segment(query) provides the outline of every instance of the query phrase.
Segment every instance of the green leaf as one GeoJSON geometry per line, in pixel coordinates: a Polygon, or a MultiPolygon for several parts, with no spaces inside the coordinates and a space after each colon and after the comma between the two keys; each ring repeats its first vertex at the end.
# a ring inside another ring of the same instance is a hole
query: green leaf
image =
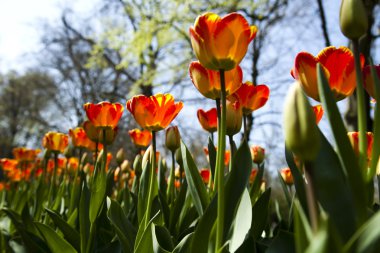
{"type": "MultiPolygon", "coordinates": [[[[225,189],[225,203],[224,236],[226,236],[231,227],[232,222],[234,218],[234,213],[236,212],[239,201],[244,191],[247,187],[249,181],[249,177],[253,166],[251,155],[249,148],[248,143],[244,140],[237,151],[232,161],[232,169],[226,182],[225,189]]],[[[251,208],[248,210],[251,211],[251,208]]]]}
{"type": "Polygon", "coordinates": [[[365,253],[363,252],[369,253],[371,252],[376,253],[380,247],[380,231],[379,227],[380,221],[380,212],[378,212],[370,218],[367,222],[360,227],[347,243],[344,247],[344,252],[352,252],[365,253]]]}
{"type": "Polygon", "coordinates": [[[257,240],[261,237],[261,235],[265,228],[268,224],[269,212],[269,204],[271,193],[271,189],[269,188],[261,195],[252,208],[252,218],[251,229],[250,233],[256,241],[257,240]]]}
{"type": "MultiPolygon", "coordinates": [[[[106,194],[106,183],[107,176],[104,168],[97,168],[99,169],[95,169],[95,170],[92,182],[90,189],[91,194],[90,198],[89,219],[91,223],[94,223],[100,212],[102,206],[104,202],[106,194]]],[[[100,163],[97,163],[97,166],[100,166],[100,163]]]]}
{"type": "Polygon", "coordinates": [[[57,211],[59,210],[62,200],[65,190],[66,184],[63,180],[59,188],[57,194],[53,197],[55,197],[54,202],[52,206],[52,210],[57,211]]]}
{"type": "Polygon", "coordinates": [[[193,233],[189,233],[191,234],[186,235],[177,245],[172,252],[175,253],[190,253],[190,245],[192,241],[193,233]]]}
{"type": "Polygon", "coordinates": [[[292,203],[292,198],[290,194],[289,190],[284,180],[281,175],[281,172],[279,171],[277,171],[277,175],[280,182],[280,184],[284,193],[285,198],[289,208],[290,210],[292,203]]]}
{"type": "Polygon", "coordinates": [[[116,201],[108,198],[109,206],[107,216],[111,222],[115,230],[123,249],[124,253],[133,252],[134,244],[136,237],[136,230],[133,226],[129,221],[124,213],[123,209],[120,206],[116,201]]]}
{"type": "Polygon", "coordinates": [[[171,210],[170,217],[170,224],[169,229],[173,235],[177,224],[184,205],[186,199],[187,187],[187,183],[185,180],[180,189],[180,191],[176,199],[175,198],[174,206],[171,207],[170,212],[171,210]]]}
{"type": "Polygon", "coordinates": [[[202,179],[193,159],[190,153],[187,148],[183,142],[181,142],[181,148],[182,156],[186,178],[193,201],[194,205],[196,208],[199,215],[202,215],[204,211],[207,207],[209,203],[209,199],[205,185],[202,179]]]}
{"type": "Polygon", "coordinates": [[[203,216],[201,216],[194,232],[192,236],[190,247],[190,252],[205,253],[209,252],[208,251],[208,246],[210,238],[211,231],[215,222],[217,215],[217,195],[216,193],[210,204],[206,210],[203,216]]]}
{"type": "Polygon", "coordinates": [[[56,213],[52,210],[46,209],[46,211],[56,226],[60,229],[63,234],[65,239],[78,251],[80,251],[80,234],[74,229],[64,220],[56,213]]]}
{"type": "MultiPolygon", "coordinates": [[[[380,143],[380,89],[380,81],[374,68],[374,66],[372,66],[371,69],[371,75],[374,82],[377,103],[375,105],[374,116],[373,125],[374,123],[373,130],[373,143],[380,143]]],[[[371,182],[376,173],[376,167],[378,162],[378,158],[380,154],[380,145],[373,145],[371,157],[372,158],[369,172],[367,176],[367,182],[371,182]]],[[[369,64],[372,65],[372,60],[369,64]]]]}
{"type": "Polygon", "coordinates": [[[264,169],[263,165],[258,165],[258,171],[253,183],[250,189],[251,202],[254,204],[260,194],[260,188],[264,174],[264,169]]]}
{"type": "Polygon", "coordinates": [[[321,147],[316,159],[312,164],[312,176],[315,185],[316,197],[325,211],[329,214],[331,221],[337,228],[343,240],[347,241],[354,232],[356,227],[356,217],[354,211],[354,207],[350,190],[344,177],[343,171],[340,165],[339,160],[334,150],[324,136],[320,132],[321,147]]]}
{"type": "Polygon", "coordinates": [[[292,177],[293,175],[294,185],[296,190],[297,196],[303,209],[305,214],[308,216],[308,207],[307,203],[305,185],[303,177],[299,169],[295,164],[293,155],[289,149],[288,149],[285,144],[285,155],[287,163],[291,171],[292,177]]]}
{"type": "MultiPolygon", "coordinates": [[[[140,224],[136,239],[135,248],[134,252],[154,252],[153,247],[152,233],[153,225],[153,219],[154,221],[157,216],[158,218],[158,212],[148,223],[146,227],[144,229],[143,225],[145,222],[140,224]]],[[[147,218],[146,217],[145,215],[143,219],[147,218]]]]}
{"type": "Polygon", "coordinates": [[[86,250],[89,234],[90,227],[90,223],[88,214],[89,214],[90,193],[85,180],[83,182],[79,207],[79,222],[80,232],[81,252],[86,252],[86,250]]]}
{"type": "Polygon", "coordinates": [[[63,253],[61,252],[70,253],[76,253],[77,251],[65,240],[61,237],[51,228],[41,223],[35,222],[35,224],[38,229],[41,233],[45,239],[45,240],[48,245],[48,246],[53,253],[63,253]]]}
{"type": "Polygon", "coordinates": [[[294,236],[292,233],[282,230],[280,230],[278,234],[273,240],[272,242],[269,246],[266,252],[267,253],[279,253],[277,252],[286,253],[294,253],[295,251],[294,240],[294,236]]]}
{"type": "MultiPolygon", "coordinates": [[[[229,251],[234,253],[242,244],[251,227],[252,217],[251,202],[249,194],[247,189],[245,189],[240,200],[235,217],[234,223],[232,226],[232,234],[230,238],[229,251]]],[[[261,219],[266,220],[262,216],[261,219]]]]}
{"type": "Polygon", "coordinates": [[[208,143],[209,161],[211,173],[212,173],[212,178],[215,178],[215,174],[216,158],[216,149],[211,138],[209,136],[208,143]]]}
{"type": "Polygon", "coordinates": [[[77,171],[72,183],[72,186],[70,196],[69,207],[68,211],[68,215],[72,215],[71,214],[75,208],[79,205],[81,190],[81,181],[78,171],[77,171]]]}
{"type": "MultiPolygon", "coordinates": [[[[148,206],[148,202],[149,188],[150,177],[153,176],[153,186],[152,193],[153,195],[151,199],[152,201],[158,193],[158,185],[156,173],[151,174],[151,164],[149,160],[148,158],[148,160],[145,164],[140,180],[140,185],[138,195],[138,205],[137,209],[138,213],[138,220],[139,224],[141,224],[148,206]]],[[[150,220],[151,217],[146,218],[150,220]]]]}
{"type": "Polygon", "coordinates": [[[351,145],[347,136],[347,131],[345,127],[328,82],[323,72],[322,68],[318,63],[317,67],[318,81],[318,88],[322,104],[329,121],[337,146],[337,152],[341,163],[345,171],[350,187],[350,191],[354,201],[355,212],[358,219],[359,224],[363,223],[367,216],[366,209],[367,198],[365,188],[363,177],[359,168],[359,164],[351,145]]]}
{"type": "Polygon", "coordinates": [[[298,200],[295,200],[294,205],[295,205],[294,212],[294,230],[295,238],[296,252],[299,253],[304,253],[307,248],[309,244],[312,239],[312,232],[309,223],[305,214],[298,200]]]}
{"type": "Polygon", "coordinates": [[[157,226],[153,225],[152,227],[152,231],[153,245],[154,252],[162,252],[166,253],[167,252],[171,252],[174,248],[170,233],[169,232],[165,227],[161,226],[157,226]]]}

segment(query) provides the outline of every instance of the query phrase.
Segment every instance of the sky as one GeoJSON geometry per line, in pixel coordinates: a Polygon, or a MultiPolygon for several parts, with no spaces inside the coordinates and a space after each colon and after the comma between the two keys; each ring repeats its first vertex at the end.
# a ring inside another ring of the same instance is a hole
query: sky
{"type": "Polygon", "coordinates": [[[21,71],[29,65],[31,65],[32,58],[26,56],[31,53],[40,51],[39,37],[40,33],[38,28],[42,22],[57,22],[60,16],[62,9],[70,7],[76,12],[81,13],[85,13],[97,2],[93,0],[14,0],[8,1],[4,0],[0,2],[0,73],[4,73],[11,69],[21,71]]]}

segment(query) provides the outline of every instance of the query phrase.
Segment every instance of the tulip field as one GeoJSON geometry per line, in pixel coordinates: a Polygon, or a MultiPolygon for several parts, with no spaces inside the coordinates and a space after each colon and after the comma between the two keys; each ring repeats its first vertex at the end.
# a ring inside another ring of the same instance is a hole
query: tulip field
{"type": "Polygon", "coordinates": [[[167,252],[180,253],[224,252],[313,253],[326,252],[359,253],[380,252],[380,203],[378,198],[380,187],[380,105],[376,103],[380,96],[380,67],[362,56],[358,44],[359,39],[367,29],[362,0],[343,0],[340,12],[341,31],[351,42],[352,47],[325,47],[315,56],[307,52],[298,52],[290,72],[295,81],[284,100],[283,129],[285,140],[284,154],[288,167],[278,171],[278,178],[285,201],[284,205],[279,206],[270,184],[264,180],[265,164],[265,149],[247,142],[247,116],[265,106],[270,98],[270,88],[265,84],[258,85],[244,80],[242,69],[239,65],[259,30],[256,26],[250,25],[243,15],[233,12],[222,17],[210,12],[199,15],[189,30],[189,37],[196,60],[189,63],[189,78],[194,85],[193,89],[215,104],[213,108],[200,108],[194,117],[209,135],[205,151],[208,163],[207,168],[199,166],[181,136],[181,127],[173,125],[173,121],[187,104],[171,94],[137,95],[129,98],[126,103],[90,101],[82,106],[88,118],[83,124],[64,133],[49,131],[42,140],[43,149],[19,147],[13,149],[13,157],[0,159],[0,252],[39,252],[68,253],[115,252],[133,253],[167,252]],[[109,152],[117,136],[121,117],[128,112],[140,127],[129,131],[129,137],[140,152],[131,160],[127,160],[123,148],[116,153],[109,152]],[[347,131],[337,103],[355,93],[357,97],[358,129],[354,132],[347,131]],[[374,129],[367,129],[364,98],[366,92],[372,98],[374,129]],[[329,141],[318,125],[323,115],[327,118],[333,139],[329,141]],[[157,134],[165,131],[166,158],[157,147],[157,134]],[[235,142],[233,136],[242,133],[242,141],[235,142]],[[67,148],[74,149],[69,156],[67,148]]]}

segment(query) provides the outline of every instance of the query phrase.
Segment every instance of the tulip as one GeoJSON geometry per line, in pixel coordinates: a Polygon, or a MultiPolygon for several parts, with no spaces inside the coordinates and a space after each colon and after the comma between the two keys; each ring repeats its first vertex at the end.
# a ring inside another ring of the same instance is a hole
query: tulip
{"type": "Polygon", "coordinates": [[[232,101],[227,101],[226,120],[226,133],[228,136],[232,136],[240,132],[242,124],[242,120],[243,114],[239,101],[231,102],[232,101]]]}
{"type": "Polygon", "coordinates": [[[228,99],[233,101],[238,100],[242,108],[244,115],[248,115],[265,105],[269,97],[270,91],[269,87],[263,84],[259,85],[255,85],[251,82],[247,81],[241,85],[239,89],[234,92],[228,99]]]}
{"type": "MultiPolygon", "coordinates": [[[[348,132],[347,134],[352,146],[354,151],[357,156],[359,156],[359,132],[348,132]]],[[[368,132],[366,133],[367,141],[367,160],[369,161],[371,160],[371,156],[373,143],[373,134],[372,132],[368,132]]]]}
{"type": "Polygon", "coordinates": [[[166,143],[165,141],[166,146],[170,151],[174,152],[180,147],[180,143],[181,139],[179,131],[177,126],[171,126],[173,127],[169,127],[166,131],[166,143]]]}
{"type": "Polygon", "coordinates": [[[291,88],[286,98],[284,110],[284,132],[286,144],[295,155],[304,161],[311,161],[315,159],[319,151],[320,144],[319,133],[316,123],[315,115],[310,105],[299,84],[295,83],[291,88]]]}
{"type": "Polygon", "coordinates": [[[19,161],[29,161],[27,162],[33,161],[35,160],[37,156],[41,151],[40,149],[30,149],[23,147],[17,147],[12,150],[14,158],[19,161]]]}
{"type": "Polygon", "coordinates": [[[86,148],[90,150],[96,149],[95,148],[96,143],[89,138],[86,133],[85,129],[81,127],[76,127],[78,128],[70,129],[69,131],[69,135],[71,139],[72,143],[74,147],[85,148],[86,148]]]}
{"type": "Polygon", "coordinates": [[[217,131],[217,111],[216,107],[211,109],[207,111],[202,111],[204,110],[200,109],[197,111],[197,115],[199,122],[204,130],[205,130],[211,133],[217,131]]]}
{"type": "Polygon", "coordinates": [[[124,109],[122,105],[119,103],[101,102],[97,104],[88,103],[84,104],[84,108],[86,112],[86,114],[88,118],[96,128],[114,128],[117,126],[118,122],[120,119],[124,109]]]}
{"type": "Polygon", "coordinates": [[[54,132],[49,132],[44,135],[42,143],[43,147],[50,151],[58,153],[63,153],[68,145],[68,136],[62,133],[54,132]]]}
{"type": "Polygon", "coordinates": [[[366,33],[368,28],[368,16],[364,5],[363,0],[342,0],[340,10],[340,27],[342,32],[347,38],[352,39],[358,39],[366,33]]]}
{"type": "Polygon", "coordinates": [[[257,32],[257,26],[250,26],[245,18],[241,15],[237,13],[232,13],[222,18],[215,14],[209,12],[197,17],[194,26],[190,28],[190,35],[192,47],[197,58],[204,67],[214,70],[230,70],[236,67],[242,60],[247,52],[248,46],[255,36],[257,32]]]}
{"type": "Polygon", "coordinates": [[[183,107],[183,103],[179,102],[175,103],[174,98],[171,94],[158,94],[148,97],[143,95],[135,96],[131,99],[127,101],[127,108],[131,113],[135,119],[138,124],[143,128],[147,130],[156,132],[161,130],[167,127],[178,114],[183,107]]]}
{"type": "MultiPolygon", "coordinates": [[[[331,90],[337,101],[341,100],[349,96],[354,92],[356,85],[356,78],[354,57],[351,51],[346,47],[342,47],[336,48],[332,46],[324,49],[315,57],[307,52],[301,52],[296,57],[294,67],[291,72],[292,76],[301,83],[302,88],[307,95],[317,101],[320,101],[317,80],[317,63],[320,63],[325,75],[328,79],[331,90]]],[[[361,65],[364,66],[364,58],[361,56],[361,65]]]]}
{"type": "Polygon", "coordinates": [[[322,107],[322,105],[315,105],[317,106],[313,106],[312,108],[316,118],[316,124],[318,124],[322,118],[324,113],[324,111],[322,107]]]}
{"type": "Polygon", "coordinates": [[[251,184],[254,183],[255,180],[258,172],[258,169],[254,169],[256,168],[252,169],[250,174],[249,181],[251,184]]]}
{"type": "Polygon", "coordinates": [[[285,184],[290,185],[292,185],[294,183],[292,174],[290,168],[283,168],[282,170],[281,168],[280,174],[282,178],[285,183],[285,184]]]}
{"type": "Polygon", "coordinates": [[[251,153],[252,161],[257,164],[261,164],[264,161],[265,157],[265,149],[260,146],[256,145],[252,145],[250,149],[251,153]]]}
{"type": "Polygon", "coordinates": [[[200,172],[200,174],[204,183],[207,184],[208,184],[210,179],[211,173],[209,169],[201,169],[200,172]]]}
{"type": "Polygon", "coordinates": [[[144,148],[148,146],[150,143],[152,139],[152,134],[150,131],[146,130],[133,129],[128,132],[130,137],[131,137],[132,142],[138,147],[140,148],[144,148]]]}
{"type": "Polygon", "coordinates": [[[365,88],[367,92],[372,98],[376,98],[375,87],[375,82],[373,79],[371,72],[371,68],[374,67],[375,69],[375,73],[377,74],[379,81],[380,79],[380,65],[376,65],[378,66],[365,66],[363,69],[364,88],[365,88]]]}
{"type": "Polygon", "coordinates": [[[120,148],[116,154],[116,161],[119,166],[124,162],[125,158],[125,153],[123,148],[120,148]]]}
{"type": "MultiPolygon", "coordinates": [[[[219,71],[207,69],[198,62],[193,62],[190,64],[189,71],[190,77],[194,85],[202,95],[213,100],[221,98],[221,88],[220,75],[219,71]]],[[[240,66],[236,66],[236,67],[224,73],[225,77],[225,88],[227,96],[235,92],[242,84],[242,77],[243,75],[240,66]]]]}

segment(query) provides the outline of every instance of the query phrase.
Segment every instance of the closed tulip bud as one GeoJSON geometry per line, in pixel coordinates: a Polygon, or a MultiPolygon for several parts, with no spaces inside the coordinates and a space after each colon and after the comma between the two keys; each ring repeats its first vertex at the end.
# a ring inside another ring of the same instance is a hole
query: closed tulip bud
{"type": "Polygon", "coordinates": [[[347,38],[352,39],[357,39],[364,35],[367,31],[368,27],[368,19],[366,11],[363,0],[342,0],[340,10],[340,27],[342,32],[347,38]]]}
{"type": "Polygon", "coordinates": [[[123,148],[120,148],[117,153],[116,156],[116,160],[119,166],[121,165],[119,164],[122,164],[125,159],[125,153],[123,148]]]}
{"type": "Polygon", "coordinates": [[[180,141],[181,139],[179,131],[177,126],[173,126],[168,128],[167,127],[166,134],[166,143],[165,141],[166,146],[170,151],[175,152],[180,146],[180,141]]]}
{"type": "Polygon", "coordinates": [[[257,164],[261,164],[264,161],[265,157],[265,149],[257,145],[255,145],[250,148],[252,149],[250,149],[253,162],[257,164]]]}
{"type": "Polygon", "coordinates": [[[143,157],[142,158],[142,169],[145,169],[146,166],[149,160],[150,162],[151,158],[151,155],[153,147],[151,146],[149,146],[144,153],[143,157]]]}
{"type": "Polygon", "coordinates": [[[133,164],[133,168],[138,176],[139,175],[140,175],[142,171],[142,157],[139,153],[135,158],[133,164]]]}
{"type": "Polygon", "coordinates": [[[289,91],[286,100],[284,110],[284,132],[286,144],[294,154],[304,161],[311,161],[315,159],[318,153],[320,145],[319,132],[316,123],[315,115],[305,95],[304,94],[300,85],[297,82],[289,91]]]}
{"type": "Polygon", "coordinates": [[[88,155],[88,153],[84,153],[81,158],[81,159],[80,163],[83,164],[85,164],[89,162],[88,155]]]}
{"type": "Polygon", "coordinates": [[[283,168],[282,170],[281,168],[280,174],[284,182],[288,185],[293,185],[293,183],[294,183],[292,174],[290,168],[283,168]]]}
{"type": "Polygon", "coordinates": [[[176,162],[181,166],[179,167],[183,167],[183,162],[181,149],[178,149],[175,153],[175,158],[176,162]]]}
{"type": "Polygon", "coordinates": [[[121,164],[120,167],[121,167],[121,171],[125,173],[129,171],[130,170],[131,170],[130,166],[130,162],[128,160],[124,160],[121,164]]]}
{"type": "Polygon", "coordinates": [[[99,141],[103,144],[109,145],[112,144],[115,139],[116,136],[118,131],[118,127],[117,126],[114,128],[106,128],[101,130],[99,134],[99,141]],[[104,138],[103,136],[105,136],[105,140],[104,138]]]}
{"type": "Polygon", "coordinates": [[[242,124],[242,120],[243,114],[242,109],[239,102],[237,101],[232,102],[227,100],[226,115],[226,133],[228,136],[232,136],[240,132],[242,124]]]}

